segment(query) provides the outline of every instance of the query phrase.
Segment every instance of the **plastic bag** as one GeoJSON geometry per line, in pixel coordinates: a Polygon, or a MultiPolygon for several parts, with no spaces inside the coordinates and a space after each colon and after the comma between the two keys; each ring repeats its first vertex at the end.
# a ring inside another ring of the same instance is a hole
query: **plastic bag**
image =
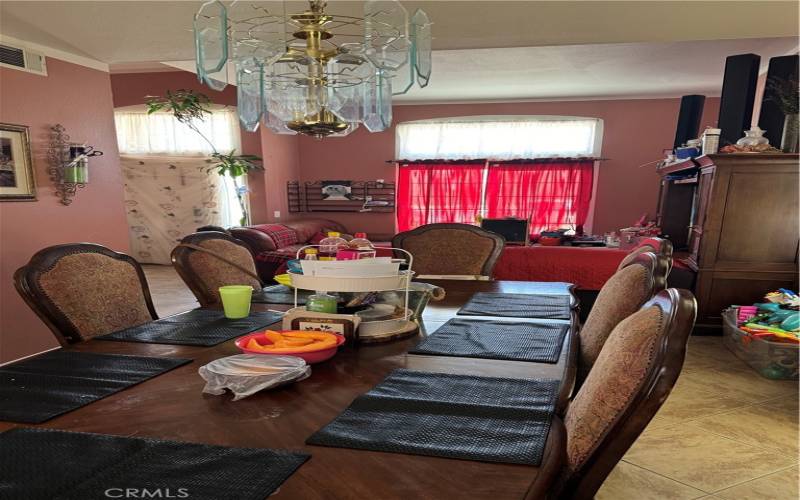
{"type": "Polygon", "coordinates": [[[247,397],[259,391],[287,383],[302,380],[310,376],[311,369],[302,358],[291,356],[270,356],[255,354],[241,354],[218,359],[200,367],[198,373],[207,382],[202,392],[217,395],[224,394],[226,388],[234,393],[234,401],[247,397]]]}

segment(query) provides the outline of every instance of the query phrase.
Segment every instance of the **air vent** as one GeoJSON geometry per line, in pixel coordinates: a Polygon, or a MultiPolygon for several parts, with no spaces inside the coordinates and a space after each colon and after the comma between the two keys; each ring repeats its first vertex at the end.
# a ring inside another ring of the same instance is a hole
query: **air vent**
{"type": "Polygon", "coordinates": [[[5,44],[0,44],[0,66],[7,67],[46,76],[47,74],[46,69],[45,56],[39,53],[31,51],[21,47],[12,46],[5,44]]]}

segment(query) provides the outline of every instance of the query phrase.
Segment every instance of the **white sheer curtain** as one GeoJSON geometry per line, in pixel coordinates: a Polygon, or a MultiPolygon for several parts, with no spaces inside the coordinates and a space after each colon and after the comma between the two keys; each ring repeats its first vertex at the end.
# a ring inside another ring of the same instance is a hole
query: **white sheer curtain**
{"type": "MultiPolygon", "coordinates": [[[[213,148],[194,131],[180,122],[168,113],[155,113],[148,115],[145,110],[138,109],[134,110],[124,109],[115,112],[115,121],[120,154],[201,155],[211,153],[213,148]]],[[[227,153],[240,147],[240,135],[237,115],[235,109],[221,108],[215,110],[197,125],[200,132],[221,152],[227,153]]]]}
{"type": "Polygon", "coordinates": [[[444,159],[452,160],[467,159],[507,160],[552,157],[599,157],[602,140],[603,121],[595,118],[552,116],[474,116],[400,123],[396,128],[396,158],[403,160],[444,159]]]}
{"type": "MultiPolygon", "coordinates": [[[[195,157],[198,171],[203,172],[207,164],[203,162],[213,150],[208,142],[212,142],[219,152],[228,153],[234,149],[241,153],[239,123],[235,108],[212,106],[212,112],[201,122],[197,123],[198,130],[209,140],[204,140],[196,132],[167,113],[161,112],[149,114],[140,106],[115,109],[115,121],[119,151],[123,155],[145,155],[155,159],[180,156],[189,159],[195,157]]],[[[213,171],[204,176],[195,177],[195,183],[203,179],[217,186],[220,203],[218,213],[207,223],[227,227],[240,225],[243,214],[236,193],[237,188],[233,179],[227,176],[220,176],[213,171]]],[[[241,177],[238,182],[246,186],[246,177],[241,177]]]]}

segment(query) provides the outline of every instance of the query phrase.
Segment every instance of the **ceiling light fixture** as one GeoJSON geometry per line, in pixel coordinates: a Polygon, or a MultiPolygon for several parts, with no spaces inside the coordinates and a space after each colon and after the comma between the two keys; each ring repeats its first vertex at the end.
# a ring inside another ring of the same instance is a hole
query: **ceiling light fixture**
{"type": "Polygon", "coordinates": [[[384,131],[391,125],[392,116],[391,95],[405,94],[416,82],[422,88],[428,84],[431,73],[431,23],[426,13],[419,9],[411,17],[398,0],[367,0],[361,17],[325,14],[326,0],[310,0],[308,10],[291,15],[271,13],[262,3],[234,2],[227,7],[217,0],[202,4],[194,19],[197,73],[199,80],[215,90],[222,90],[228,83],[227,62],[231,62],[235,71],[239,118],[245,130],[255,131],[261,122],[272,131],[281,134],[302,134],[319,138],[350,135],[361,123],[371,132],[384,131]]]}

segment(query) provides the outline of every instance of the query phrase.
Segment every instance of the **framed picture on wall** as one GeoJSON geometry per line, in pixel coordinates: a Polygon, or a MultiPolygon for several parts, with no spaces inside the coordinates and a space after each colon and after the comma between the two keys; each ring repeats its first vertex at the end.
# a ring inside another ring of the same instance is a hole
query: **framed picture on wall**
{"type": "Polygon", "coordinates": [[[32,160],[29,128],[26,126],[0,123],[0,201],[36,201],[35,182],[32,160]]]}

